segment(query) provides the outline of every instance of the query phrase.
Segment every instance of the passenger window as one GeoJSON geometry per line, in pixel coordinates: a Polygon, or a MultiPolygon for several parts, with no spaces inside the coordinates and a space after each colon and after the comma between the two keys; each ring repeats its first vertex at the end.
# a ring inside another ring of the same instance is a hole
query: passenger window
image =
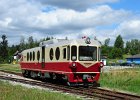
{"type": "Polygon", "coordinates": [[[37,59],[39,62],[40,58],[40,51],[38,51],[37,54],[37,59]]]}
{"type": "Polygon", "coordinates": [[[51,47],[50,52],[50,60],[53,60],[53,55],[54,57],[53,53],[53,49],[51,47]]]}
{"type": "Polygon", "coordinates": [[[35,52],[33,50],[33,62],[35,59],[35,52]]]}
{"type": "Polygon", "coordinates": [[[55,52],[56,60],[59,60],[60,55],[60,51],[59,47],[57,47],[55,52]]]}
{"type": "Polygon", "coordinates": [[[66,48],[64,48],[63,51],[63,59],[66,59],[66,48]]]}
{"type": "Polygon", "coordinates": [[[27,62],[29,59],[29,53],[27,53],[27,62]]]}
{"type": "Polygon", "coordinates": [[[32,52],[30,52],[30,62],[32,59],[32,52]]]}
{"type": "Polygon", "coordinates": [[[77,59],[77,47],[76,46],[72,46],[71,49],[71,59],[72,61],[76,61],[77,59]]]}

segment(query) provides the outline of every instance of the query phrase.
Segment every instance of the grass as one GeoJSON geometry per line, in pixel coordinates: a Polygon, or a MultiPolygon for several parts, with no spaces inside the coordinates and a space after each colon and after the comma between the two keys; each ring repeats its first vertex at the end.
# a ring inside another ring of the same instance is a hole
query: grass
{"type": "Polygon", "coordinates": [[[0,64],[0,70],[10,71],[15,72],[21,72],[20,65],[18,64],[0,64]]]}
{"type": "Polygon", "coordinates": [[[127,69],[115,70],[111,72],[107,73],[102,73],[100,79],[100,83],[102,87],[105,87],[115,89],[127,91],[131,92],[136,93],[139,95],[140,95],[140,68],[134,68],[132,69],[127,69]]]}
{"type": "Polygon", "coordinates": [[[75,97],[76,96],[71,97],[73,96],[70,96],[56,92],[51,92],[43,90],[41,90],[33,88],[26,88],[19,85],[12,85],[7,82],[0,81],[0,92],[1,90],[0,96],[0,100],[80,100],[80,99],[75,97]]]}

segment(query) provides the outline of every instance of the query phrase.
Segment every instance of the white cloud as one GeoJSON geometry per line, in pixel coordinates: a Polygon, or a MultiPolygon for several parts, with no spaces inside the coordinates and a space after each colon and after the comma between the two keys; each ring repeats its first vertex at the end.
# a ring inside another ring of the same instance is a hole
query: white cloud
{"type": "Polygon", "coordinates": [[[126,40],[131,39],[129,38],[134,39],[139,39],[140,37],[140,27],[139,29],[140,23],[140,19],[130,19],[132,20],[127,20],[120,24],[118,28],[116,30],[117,35],[118,33],[122,35],[125,39],[126,40]]]}
{"type": "MultiPolygon", "coordinates": [[[[75,4],[74,0],[66,2],[69,4],[68,2],[74,2],[69,5],[70,9],[64,9],[67,7],[56,8],[55,10],[51,10],[46,12],[42,11],[42,8],[44,8],[44,5],[40,4],[36,1],[32,0],[17,0],[13,2],[10,0],[1,0],[0,5],[1,6],[0,11],[1,16],[0,17],[0,35],[4,33],[8,36],[9,44],[18,44],[19,40],[23,35],[27,40],[27,37],[32,36],[37,39],[40,39],[45,37],[49,35],[50,36],[58,37],[59,38],[63,38],[67,37],[72,39],[73,38],[79,38],[85,35],[92,37],[95,36],[101,40],[102,41],[103,41],[107,38],[115,39],[116,32],[121,33],[122,33],[124,37],[128,39],[127,35],[125,35],[126,33],[131,36],[132,32],[138,35],[140,30],[139,31],[138,25],[139,27],[139,20],[129,20],[131,18],[128,16],[133,16],[133,13],[125,10],[115,10],[110,7],[111,6],[105,5],[98,5],[90,7],[89,4],[96,3],[116,2],[119,0],[91,0],[87,1],[83,0],[82,1],[80,0],[81,3],[75,2],[77,3],[76,5],[80,4],[80,7],[75,6],[78,10],[73,9],[72,4],[75,4]],[[119,28],[113,28],[107,29],[103,27],[115,25],[119,25],[119,28]],[[85,6],[83,6],[85,10],[81,11],[79,11],[82,6],[83,5],[85,6]],[[102,27],[102,29],[98,29],[98,27],[102,27]],[[127,21],[123,20],[128,20],[128,22],[127,21]],[[116,31],[113,30],[116,29],[116,31]]],[[[46,7],[51,5],[55,6],[60,7],[62,1],[62,5],[67,3],[62,0],[59,1],[53,0],[55,2],[53,2],[49,0],[46,4],[49,2],[51,3],[45,6],[46,7]]]]}
{"type": "Polygon", "coordinates": [[[113,24],[114,23],[119,23],[125,19],[126,19],[129,14],[130,16],[130,13],[126,11],[122,10],[114,10],[109,7],[110,6],[104,5],[102,6],[100,6],[93,9],[88,9],[87,11],[83,12],[79,12],[72,10],[59,9],[48,13],[43,13],[37,16],[38,24],[40,27],[48,29],[54,29],[54,27],[56,31],[58,29],[69,30],[79,30],[87,28],[94,28],[98,26],[109,25],[113,24]]]}
{"type": "Polygon", "coordinates": [[[5,28],[9,26],[9,25],[12,21],[12,19],[10,18],[5,18],[2,20],[0,20],[0,25],[1,27],[5,27],[5,28]]]}
{"type": "Polygon", "coordinates": [[[118,0],[41,0],[37,1],[39,2],[43,5],[48,5],[60,8],[67,9],[72,9],[80,11],[86,10],[86,9],[94,6],[98,4],[108,3],[112,3],[120,1],[118,0]]]}

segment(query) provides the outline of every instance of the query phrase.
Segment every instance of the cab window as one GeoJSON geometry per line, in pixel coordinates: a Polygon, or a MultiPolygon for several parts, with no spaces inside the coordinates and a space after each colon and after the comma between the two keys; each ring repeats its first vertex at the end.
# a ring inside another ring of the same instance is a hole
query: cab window
{"type": "Polygon", "coordinates": [[[71,59],[72,61],[76,61],[77,59],[77,47],[76,46],[72,46],[71,49],[71,59]]]}

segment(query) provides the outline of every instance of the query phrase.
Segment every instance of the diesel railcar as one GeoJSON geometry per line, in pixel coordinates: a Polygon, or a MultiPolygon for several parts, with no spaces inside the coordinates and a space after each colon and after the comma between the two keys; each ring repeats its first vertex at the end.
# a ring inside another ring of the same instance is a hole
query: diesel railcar
{"type": "Polygon", "coordinates": [[[21,53],[22,55],[20,64],[21,66],[23,76],[28,77],[36,78],[37,77],[51,79],[61,79],[67,81],[68,86],[69,85],[76,84],[92,84],[97,83],[97,82],[99,79],[101,71],[102,66],[103,68],[103,64],[104,63],[100,62],[101,49],[101,45],[99,41],[95,39],[85,38],[83,39],[70,40],[64,39],[54,39],[46,41],[41,42],[39,46],[40,47],[37,47],[25,50],[21,53]]]}

